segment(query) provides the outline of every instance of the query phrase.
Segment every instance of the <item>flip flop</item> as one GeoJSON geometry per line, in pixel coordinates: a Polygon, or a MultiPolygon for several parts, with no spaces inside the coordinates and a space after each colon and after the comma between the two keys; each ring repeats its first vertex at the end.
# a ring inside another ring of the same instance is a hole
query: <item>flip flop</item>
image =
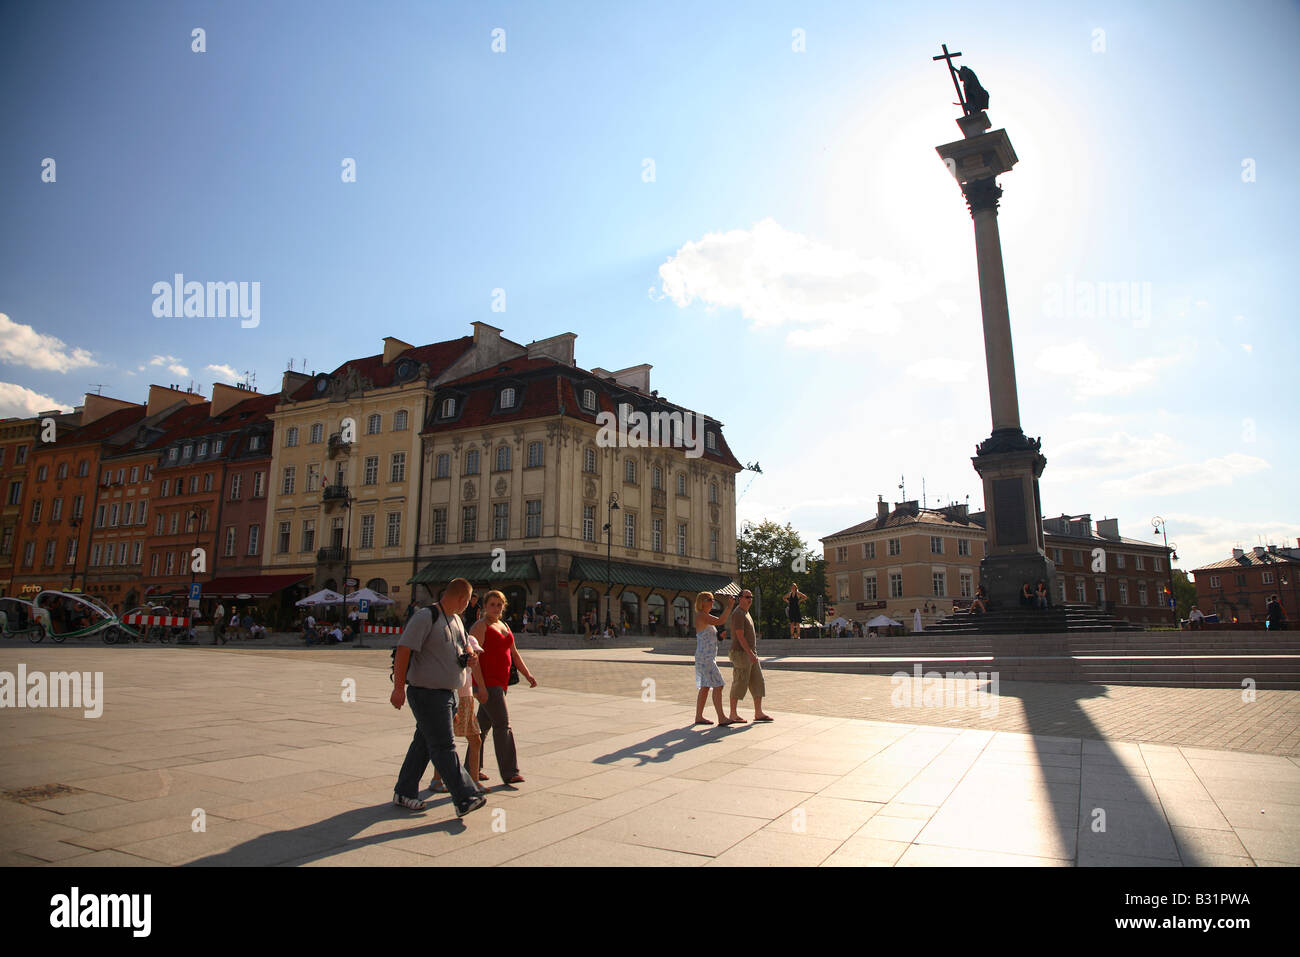
{"type": "Polygon", "coordinates": [[[711,720],[707,719],[698,719],[692,723],[695,724],[699,724],[712,725],[715,723],[711,720]]]}
{"type": "Polygon", "coordinates": [[[726,719],[717,723],[719,727],[724,727],[733,725],[738,724],[743,722],[739,720],[734,720],[726,719]]]}
{"type": "Polygon", "coordinates": [[[746,723],[746,719],[742,717],[735,717],[728,719],[730,723],[746,723]]]}
{"type": "Polygon", "coordinates": [[[753,720],[756,722],[771,722],[775,719],[767,715],[762,717],[757,717],[753,720]]]}

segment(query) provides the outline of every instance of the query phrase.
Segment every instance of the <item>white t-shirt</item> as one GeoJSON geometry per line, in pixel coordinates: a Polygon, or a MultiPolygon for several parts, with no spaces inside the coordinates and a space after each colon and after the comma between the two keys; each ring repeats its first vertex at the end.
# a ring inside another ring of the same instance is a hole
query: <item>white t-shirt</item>
{"type": "MultiPolygon", "coordinates": [[[[459,691],[460,698],[470,698],[473,694],[473,678],[472,669],[466,667],[464,682],[459,691]]],[[[474,653],[480,655],[483,653],[483,649],[479,642],[471,635],[467,633],[466,636],[469,646],[474,653]]]]}
{"type": "Polygon", "coordinates": [[[329,634],[337,641],[342,642],[343,638],[343,634],[341,629],[337,624],[329,634]]]}
{"type": "Polygon", "coordinates": [[[313,616],[309,614],[306,619],[305,624],[308,629],[314,629],[316,624],[315,620],[313,616]]]}

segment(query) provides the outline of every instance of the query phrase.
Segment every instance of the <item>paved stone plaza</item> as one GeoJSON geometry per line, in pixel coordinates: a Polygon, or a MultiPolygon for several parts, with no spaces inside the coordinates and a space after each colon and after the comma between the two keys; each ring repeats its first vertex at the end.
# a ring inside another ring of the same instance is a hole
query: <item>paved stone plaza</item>
{"type": "Polygon", "coordinates": [[[629,649],[525,652],[542,685],[513,689],[509,698],[526,784],[502,790],[488,745],[489,805],[458,823],[445,796],[416,814],[391,806],[392,784],[414,727],[409,709],[391,709],[387,649],[8,647],[0,650],[0,671],[103,671],[105,709],[97,720],[71,709],[0,710],[0,862],[9,865],[287,864],[762,865],[1300,865],[1300,692],[1267,692],[1245,705],[1238,691],[1003,682],[996,716],[968,707],[893,708],[889,677],[769,670],[766,706],[777,722],[723,729],[692,727],[693,673],[686,660],[629,649]],[[356,682],[356,701],[342,700],[348,680],[356,682]],[[206,829],[193,829],[198,808],[206,829]]]}

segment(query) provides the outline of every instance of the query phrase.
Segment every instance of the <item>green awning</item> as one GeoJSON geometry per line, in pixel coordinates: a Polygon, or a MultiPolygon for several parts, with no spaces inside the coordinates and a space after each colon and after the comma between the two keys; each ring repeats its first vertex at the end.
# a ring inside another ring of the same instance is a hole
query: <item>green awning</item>
{"type": "Polygon", "coordinates": [[[455,578],[464,578],[477,588],[497,582],[536,580],[540,577],[535,558],[531,555],[506,559],[504,571],[492,571],[494,560],[490,555],[440,558],[431,560],[406,583],[443,586],[455,578]]]}
{"type": "Polygon", "coordinates": [[[569,572],[569,581],[574,582],[579,581],[601,585],[610,580],[616,585],[653,588],[663,591],[698,592],[708,591],[716,592],[732,582],[729,576],[690,571],[678,568],[650,566],[621,562],[610,562],[607,580],[606,562],[598,559],[585,557],[574,557],[569,572]]]}

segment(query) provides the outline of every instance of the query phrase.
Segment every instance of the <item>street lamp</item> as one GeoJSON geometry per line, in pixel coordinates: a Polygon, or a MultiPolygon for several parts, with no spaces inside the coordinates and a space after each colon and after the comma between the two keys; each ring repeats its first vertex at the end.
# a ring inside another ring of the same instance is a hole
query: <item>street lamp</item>
{"type": "MultiPolygon", "coordinates": [[[[199,548],[201,529],[201,516],[206,513],[202,508],[196,507],[189,510],[188,517],[194,521],[196,528],[195,550],[199,548]]],[[[196,580],[196,572],[193,552],[190,557],[191,577],[190,595],[193,593],[193,586],[196,580]]],[[[216,622],[214,621],[213,641],[216,642],[216,622]]],[[[198,617],[197,613],[200,609],[197,606],[194,610],[194,618],[198,617]]],[[[191,623],[197,627],[196,622],[191,623]]]]}
{"type": "Polygon", "coordinates": [[[603,526],[607,536],[606,590],[605,600],[606,620],[606,627],[612,627],[611,604],[612,579],[611,574],[612,546],[612,511],[620,509],[617,492],[611,492],[607,505],[607,523],[603,526]]]}
{"type": "Polygon", "coordinates": [[[1167,553],[1166,557],[1169,563],[1168,571],[1169,577],[1169,607],[1173,615],[1175,627],[1178,625],[1174,588],[1173,567],[1173,561],[1177,560],[1176,543],[1171,549],[1167,537],[1167,530],[1165,521],[1161,516],[1156,516],[1151,520],[1152,526],[1158,536],[1162,537],[1167,553]]]}

